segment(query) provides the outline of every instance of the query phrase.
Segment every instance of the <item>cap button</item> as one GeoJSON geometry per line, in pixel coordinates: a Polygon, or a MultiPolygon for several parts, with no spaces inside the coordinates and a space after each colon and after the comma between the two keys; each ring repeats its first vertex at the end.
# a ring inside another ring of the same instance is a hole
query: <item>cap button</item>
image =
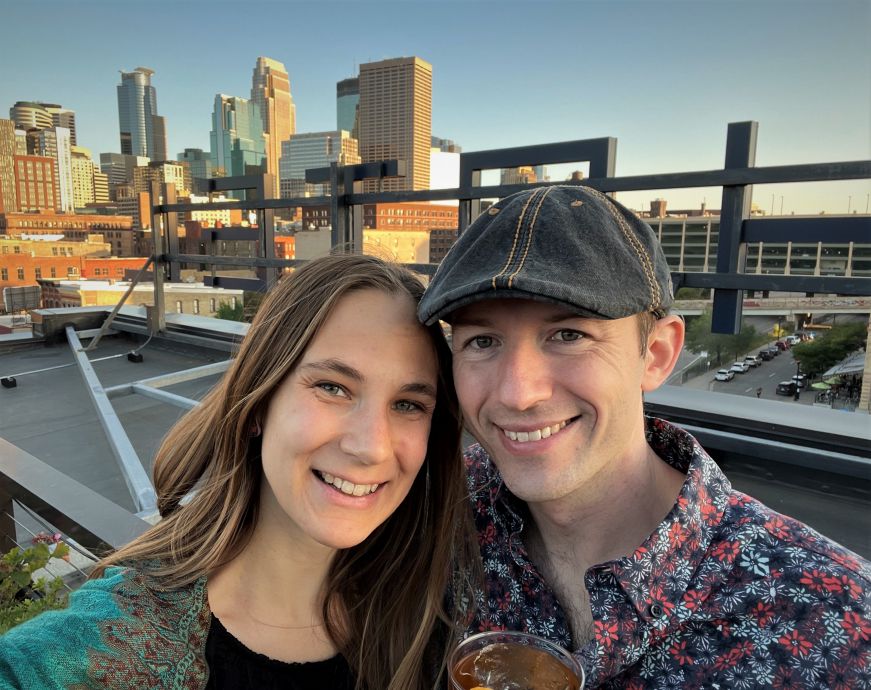
{"type": "Polygon", "coordinates": [[[655,618],[659,618],[663,615],[663,611],[662,607],[658,604],[651,604],[648,608],[648,612],[651,617],[655,618]]]}

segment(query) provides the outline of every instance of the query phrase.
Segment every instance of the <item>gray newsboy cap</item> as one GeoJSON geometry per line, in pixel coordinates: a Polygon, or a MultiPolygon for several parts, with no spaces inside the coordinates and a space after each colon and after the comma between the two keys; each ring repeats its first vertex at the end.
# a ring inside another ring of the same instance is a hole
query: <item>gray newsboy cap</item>
{"type": "Polygon", "coordinates": [[[525,298],[561,304],[586,317],[605,319],[617,319],[644,312],[663,316],[673,301],[670,270],[654,231],[630,210],[604,194],[584,186],[548,186],[525,191],[504,198],[479,216],[458,239],[438,268],[419,305],[418,314],[421,321],[430,324],[461,307],[480,300],[500,298],[525,298]]]}

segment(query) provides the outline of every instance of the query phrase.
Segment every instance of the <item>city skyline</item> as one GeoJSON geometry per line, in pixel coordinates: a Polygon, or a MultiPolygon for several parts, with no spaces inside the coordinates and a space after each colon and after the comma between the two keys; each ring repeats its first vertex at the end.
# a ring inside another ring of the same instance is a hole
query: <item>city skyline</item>
{"type": "MultiPolygon", "coordinates": [[[[313,3],[249,3],[256,30],[244,33],[244,40],[221,40],[221,51],[193,49],[194,44],[225,20],[206,7],[231,7],[230,3],[189,2],[140,4],[76,3],[63,27],[50,25],[40,35],[40,51],[26,51],[28,32],[13,32],[1,47],[0,109],[6,111],[18,101],[57,102],[76,112],[78,143],[98,154],[119,151],[115,89],[120,72],[142,64],[154,69],[162,116],[166,116],[169,159],[188,148],[209,149],[210,116],[216,92],[246,97],[250,91],[251,67],[260,55],[286,64],[297,106],[297,132],[327,131],[336,125],[336,82],[358,75],[360,63],[414,55],[433,64],[432,135],[454,140],[466,151],[611,136],[618,138],[618,176],[722,168],[727,123],[751,119],[760,122],[757,166],[864,159],[871,157],[871,56],[864,47],[871,16],[868,2],[714,3],[469,2],[313,3]],[[125,31],[145,16],[159,28],[137,43],[125,31]],[[82,50],[81,42],[99,33],[98,50],[82,50]],[[177,50],[188,41],[191,50],[177,50]]],[[[866,212],[868,180],[756,188],[753,200],[767,212],[827,213],[866,212]]],[[[719,189],[621,193],[623,202],[640,209],[659,195],[667,196],[670,207],[719,207],[719,189]]],[[[6,9],[9,22],[26,21],[26,6],[6,9]]],[[[553,179],[563,179],[568,171],[548,167],[553,179]]]]}

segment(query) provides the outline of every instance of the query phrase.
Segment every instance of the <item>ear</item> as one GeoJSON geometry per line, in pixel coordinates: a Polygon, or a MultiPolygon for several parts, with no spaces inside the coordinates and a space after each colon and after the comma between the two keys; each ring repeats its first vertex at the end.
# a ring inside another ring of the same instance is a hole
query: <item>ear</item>
{"type": "Polygon", "coordinates": [[[661,386],[671,373],[676,364],[683,345],[685,328],[683,320],[680,316],[670,315],[656,321],[653,331],[650,335],[645,352],[645,366],[642,381],[642,391],[647,392],[654,390],[661,386]]]}

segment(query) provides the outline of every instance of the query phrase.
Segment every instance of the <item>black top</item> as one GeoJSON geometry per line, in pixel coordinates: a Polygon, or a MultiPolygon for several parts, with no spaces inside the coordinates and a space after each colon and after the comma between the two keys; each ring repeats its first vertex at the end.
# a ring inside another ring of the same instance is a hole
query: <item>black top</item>
{"type": "Polygon", "coordinates": [[[236,690],[245,688],[295,690],[354,690],[354,679],[351,669],[341,654],[323,661],[298,663],[289,663],[275,660],[247,648],[227,631],[217,617],[213,615],[206,644],[205,657],[210,672],[206,690],[236,690]]]}

